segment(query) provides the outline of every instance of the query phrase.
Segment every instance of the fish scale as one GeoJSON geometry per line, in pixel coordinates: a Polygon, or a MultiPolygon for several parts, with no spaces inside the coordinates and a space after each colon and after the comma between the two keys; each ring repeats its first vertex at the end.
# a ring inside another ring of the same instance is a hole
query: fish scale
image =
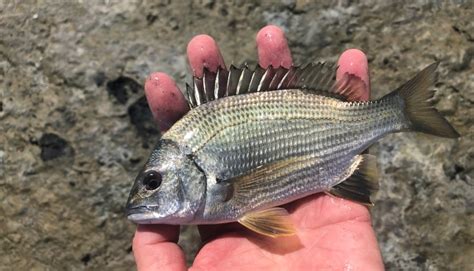
{"type": "Polygon", "coordinates": [[[335,121],[348,122],[346,125],[356,125],[359,120],[367,117],[367,110],[372,110],[371,113],[379,115],[390,115],[397,112],[395,108],[391,108],[388,103],[378,103],[373,101],[365,103],[358,102],[352,103],[343,103],[331,98],[313,95],[305,93],[299,90],[283,90],[276,92],[266,92],[237,96],[221,99],[218,109],[214,104],[205,104],[201,107],[196,108],[189,117],[182,120],[175,124],[174,128],[162,137],[181,142],[193,150],[193,152],[200,148],[219,131],[227,127],[231,127],[243,122],[264,120],[268,118],[279,119],[331,119],[335,121]],[[192,137],[187,136],[192,133],[192,137]]]}

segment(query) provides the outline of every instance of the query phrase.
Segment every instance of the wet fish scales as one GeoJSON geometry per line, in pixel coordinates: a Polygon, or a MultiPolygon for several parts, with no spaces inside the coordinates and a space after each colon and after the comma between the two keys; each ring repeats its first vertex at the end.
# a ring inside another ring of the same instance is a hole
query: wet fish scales
{"type": "MultiPolygon", "coordinates": [[[[239,209],[228,218],[235,218],[251,209],[264,206],[270,201],[279,205],[293,200],[297,197],[327,190],[338,181],[345,172],[354,157],[386,133],[408,128],[405,118],[398,108],[400,104],[395,99],[363,103],[355,102],[351,103],[338,101],[333,98],[318,96],[299,90],[282,90],[271,92],[257,93],[224,99],[219,103],[204,105],[176,124],[174,129],[162,137],[188,147],[193,154],[195,161],[204,172],[223,180],[242,175],[257,167],[291,157],[307,157],[302,162],[307,161],[308,166],[301,169],[286,168],[287,174],[263,183],[262,188],[249,192],[248,201],[240,203],[230,201],[224,204],[239,209]]],[[[205,213],[207,219],[219,219],[220,214],[205,213]]]]}

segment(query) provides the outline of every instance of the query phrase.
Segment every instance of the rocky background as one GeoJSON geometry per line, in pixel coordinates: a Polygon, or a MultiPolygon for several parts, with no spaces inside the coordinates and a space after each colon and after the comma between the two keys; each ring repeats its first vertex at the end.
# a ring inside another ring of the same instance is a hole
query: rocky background
{"type": "MultiPolygon", "coordinates": [[[[285,0],[273,3],[238,1],[150,1],[144,0],[58,1],[37,1],[1,0],[0,5],[0,184],[0,270],[129,270],[134,268],[131,241],[135,226],[124,218],[124,205],[135,174],[144,162],[159,135],[143,96],[143,82],[152,71],[167,71],[182,85],[190,79],[185,56],[186,43],[196,34],[208,33],[218,41],[227,63],[255,63],[256,53],[254,39],[258,30],[267,24],[276,24],[285,29],[296,64],[316,60],[334,61],[344,49],[355,47],[365,50],[370,60],[373,96],[380,97],[432,62],[439,61],[436,105],[464,137],[458,140],[443,139],[420,134],[406,133],[388,136],[371,149],[378,157],[383,179],[372,211],[374,224],[387,269],[392,270],[474,270],[474,158],[474,65],[471,61],[474,55],[474,4],[470,1],[400,1],[323,1],[285,0]]],[[[180,241],[191,259],[199,244],[193,228],[185,228],[180,241]]]]}

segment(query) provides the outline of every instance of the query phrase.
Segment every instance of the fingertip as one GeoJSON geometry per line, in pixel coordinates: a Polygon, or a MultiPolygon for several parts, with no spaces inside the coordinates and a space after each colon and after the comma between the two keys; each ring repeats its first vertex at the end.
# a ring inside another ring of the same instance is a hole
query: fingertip
{"type": "Polygon", "coordinates": [[[207,68],[212,71],[216,71],[220,67],[225,68],[225,64],[223,58],[216,42],[211,36],[203,34],[193,37],[188,44],[187,49],[188,60],[194,75],[198,77],[202,77],[204,68],[207,68]]]}
{"type": "Polygon", "coordinates": [[[364,82],[366,87],[365,92],[360,94],[360,100],[368,100],[370,96],[370,83],[368,65],[368,61],[366,56],[361,50],[355,49],[349,49],[344,52],[340,56],[338,61],[337,80],[341,79],[345,73],[352,74],[360,78],[364,82]]]}
{"type": "Polygon", "coordinates": [[[291,54],[284,32],[281,28],[273,25],[269,25],[262,28],[257,34],[256,39],[259,61],[260,65],[265,68],[271,65],[274,67],[278,67],[282,66],[288,68],[292,65],[292,61],[291,54]]]}
{"type": "Polygon", "coordinates": [[[262,28],[261,28],[256,37],[257,42],[263,42],[268,41],[274,39],[285,39],[284,31],[279,27],[274,25],[268,25],[262,28]]]}
{"type": "Polygon", "coordinates": [[[149,107],[152,113],[154,118],[158,123],[160,131],[165,131],[170,128],[172,124],[182,117],[189,109],[187,102],[183,95],[176,85],[175,81],[165,73],[158,72],[150,74],[145,83],[145,95],[147,99],[149,107]]]}

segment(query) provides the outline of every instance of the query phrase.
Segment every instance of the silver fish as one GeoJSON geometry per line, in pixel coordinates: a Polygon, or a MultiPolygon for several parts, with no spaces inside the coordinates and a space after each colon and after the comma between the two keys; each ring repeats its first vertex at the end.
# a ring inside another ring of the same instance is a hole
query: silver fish
{"type": "Polygon", "coordinates": [[[364,102],[351,102],[365,85],[358,77],[347,74],[339,81],[334,81],[336,68],[320,63],[301,67],[264,69],[259,67],[252,71],[246,66],[238,68],[232,66],[229,71],[220,68],[216,74],[205,70],[203,78],[194,78],[193,86],[187,88],[188,100],[192,109],[168,131],[162,136],[143,169],[137,177],[131,191],[126,208],[129,219],[137,223],[182,224],[213,224],[237,221],[251,230],[272,237],[294,234],[294,229],[285,209],[278,206],[315,193],[324,192],[368,205],[372,204],[370,197],[378,188],[377,173],[374,158],[362,152],[386,134],[410,130],[451,138],[460,136],[430,103],[434,93],[428,89],[434,82],[434,73],[438,64],[430,65],[406,83],[381,99],[364,102]]]}

